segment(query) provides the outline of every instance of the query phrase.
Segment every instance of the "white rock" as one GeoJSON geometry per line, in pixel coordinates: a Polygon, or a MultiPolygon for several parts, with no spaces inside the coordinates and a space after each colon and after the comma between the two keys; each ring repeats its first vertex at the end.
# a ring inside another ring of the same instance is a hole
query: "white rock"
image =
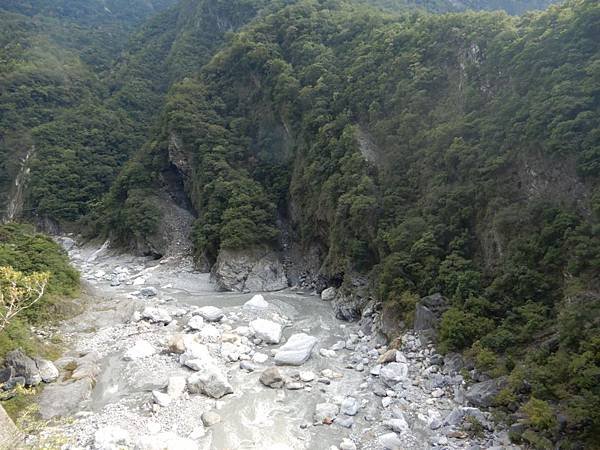
{"type": "Polygon", "coordinates": [[[403,363],[392,362],[382,367],[380,371],[380,376],[384,383],[391,387],[401,381],[405,381],[408,376],[408,365],[403,363]]]}
{"type": "Polygon", "coordinates": [[[211,364],[215,362],[209,352],[208,347],[205,345],[198,342],[192,338],[187,338],[187,334],[184,340],[185,340],[185,347],[186,349],[184,353],[180,355],[179,360],[180,364],[187,365],[187,362],[191,360],[199,360],[202,362],[211,364]]]}
{"type": "Polygon", "coordinates": [[[330,301],[334,299],[336,295],[337,291],[335,287],[329,287],[321,292],[321,299],[324,301],[330,301]]]}
{"type": "Polygon", "coordinates": [[[239,326],[233,330],[235,333],[241,336],[248,337],[252,336],[253,332],[249,327],[243,326],[239,326]]]}
{"type": "Polygon", "coordinates": [[[315,408],[315,412],[313,416],[313,421],[316,423],[322,423],[326,418],[333,419],[337,416],[339,410],[338,406],[332,403],[318,403],[315,408]]]}
{"type": "Polygon", "coordinates": [[[355,443],[351,440],[347,438],[344,438],[340,444],[339,447],[340,450],[357,450],[357,447],[355,443]]]}
{"type": "Polygon", "coordinates": [[[192,316],[192,317],[188,322],[187,326],[193,330],[200,330],[202,329],[204,325],[204,321],[203,317],[199,316],[192,316]]]}
{"type": "Polygon", "coordinates": [[[130,361],[154,355],[156,353],[156,349],[148,342],[144,340],[137,340],[134,346],[127,350],[123,356],[123,360],[130,361]]]}
{"type": "Polygon", "coordinates": [[[266,362],[268,359],[268,355],[258,352],[253,355],[252,360],[253,362],[261,364],[266,362]]]}
{"type": "Polygon", "coordinates": [[[198,309],[198,314],[203,317],[206,321],[211,322],[216,322],[221,320],[224,316],[223,311],[219,308],[212,306],[206,306],[198,309]]]}
{"type": "Polygon", "coordinates": [[[187,382],[185,377],[181,376],[173,376],[169,378],[167,388],[167,394],[173,399],[177,399],[182,395],[185,390],[187,382]]]}
{"type": "Polygon", "coordinates": [[[188,390],[192,393],[202,393],[214,398],[220,398],[229,393],[233,393],[233,390],[226,377],[216,365],[206,365],[198,369],[197,373],[192,374],[187,380],[188,390]]]}
{"type": "Polygon", "coordinates": [[[315,373],[311,371],[301,371],[299,375],[301,381],[305,382],[309,382],[313,381],[316,377],[315,373]]]}
{"type": "Polygon", "coordinates": [[[385,408],[389,407],[392,402],[393,401],[391,397],[383,397],[381,401],[382,402],[382,406],[385,408]]]}
{"type": "Polygon", "coordinates": [[[219,341],[220,339],[221,332],[218,328],[211,324],[206,324],[200,331],[199,336],[203,342],[210,342],[214,343],[219,341]]]}
{"type": "Polygon", "coordinates": [[[251,300],[247,301],[244,305],[244,307],[254,308],[261,309],[268,308],[269,305],[261,294],[258,294],[253,296],[251,300]]]}
{"type": "Polygon", "coordinates": [[[341,403],[340,408],[340,412],[349,416],[353,416],[357,414],[359,406],[358,402],[355,398],[351,397],[346,397],[341,403]]]}
{"type": "Polygon", "coordinates": [[[409,431],[409,427],[406,421],[403,416],[399,416],[398,418],[390,419],[384,422],[384,426],[385,426],[393,431],[397,433],[404,433],[408,431],[409,431]]]}
{"type": "Polygon", "coordinates": [[[94,449],[99,450],[116,450],[130,444],[130,437],[128,432],[120,427],[112,426],[107,426],[97,430],[94,435],[94,449]]]}
{"type": "Polygon", "coordinates": [[[277,344],[281,341],[282,329],[281,325],[271,321],[264,319],[257,319],[250,322],[250,327],[253,331],[255,337],[260,339],[268,344],[277,344]]]}
{"type": "Polygon", "coordinates": [[[395,433],[391,432],[393,433],[388,433],[381,436],[378,439],[379,444],[386,450],[399,450],[404,448],[403,443],[399,437],[395,433]]]}
{"type": "Polygon", "coordinates": [[[165,407],[166,407],[170,404],[172,400],[170,396],[168,394],[155,390],[153,390],[152,393],[154,402],[159,405],[165,407]]]}
{"type": "Polygon", "coordinates": [[[320,355],[324,357],[331,358],[336,356],[336,355],[335,351],[329,349],[321,348],[319,351],[320,355]]]}
{"type": "Polygon", "coordinates": [[[304,333],[300,333],[296,334],[293,334],[283,346],[279,348],[275,355],[275,363],[279,365],[300,365],[306,362],[310,357],[313,349],[317,342],[317,339],[304,333]]]}
{"type": "Polygon", "coordinates": [[[145,307],[141,314],[141,317],[155,323],[169,323],[172,321],[172,317],[170,315],[166,310],[162,308],[152,307],[145,307]]]}
{"type": "Polygon", "coordinates": [[[34,358],[41,377],[43,382],[49,383],[54,381],[58,379],[59,375],[59,371],[54,364],[50,361],[38,358],[34,358]]]}

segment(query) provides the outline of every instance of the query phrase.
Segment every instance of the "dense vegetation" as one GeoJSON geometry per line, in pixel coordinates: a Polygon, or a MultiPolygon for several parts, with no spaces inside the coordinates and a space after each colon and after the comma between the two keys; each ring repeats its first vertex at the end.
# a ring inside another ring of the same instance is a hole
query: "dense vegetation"
{"type": "Polygon", "coordinates": [[[35,232],[31,226],[11,224],[0,226],[0,266],[7,266],[25,274],[48,272],[50,276],[46,291],[43,298],[29,309],[25,309],[22,313],[12,320],[7,328],[0,333],[0,360],[9,351],[15,348],[20,347],[30,354],[42,354],[50,349],[43,347],[31,336],[30,325],[42,325],[63,316],[63,312],[70,308],[65,305],[66,300],[78,293],[79,285],[79,274],[70,266],[66,254],[56,243],[46,236],[35,232]]]}
{"type": "MultiPolygon", "coordinates": [[[[383,302],[384,311],[408,325],[418,297],[441,291],[449,303],[438,330],[440,350],[465,352],[481,373],[508,376],[509,385],[496,400],[510,421],[522,418],[529,428],[516,438],[543,449],[557,442],[563,448],[600,446],[600,235],[600,6],[596,0],[573,0],[542,13],[513,17],[498,12],[433,15],[410,10],[413,4],[435,11],[494,8],[500,2],[419,2],[373,1],[368,3],[403,14],[384,13],[352,1],[334,0],[285,2],[189,0],[153,18],[134,33],[116,60],[94,39],[79,41],[84,22],[2,12],[0,81],[0,148],[4,183],[11,182],[17,160],[10,156],[36,146],[27,204],[35,214],[66,223],[81,219],[125,243],[156,231],[159,216],[151,197],[165,186],[164,173],[172,169],[174,151],[185,160],[177,169],[197,215],[193,238],[197,257],[212,264],[222,249],[246,249],[262,245],[280,250],[280,222],[290,224],[292,241],[306,249],[318,247],[324,255],[320,272],[349,291],[357,276],[369,275],[372,296],[383,302]]],[[[511,12],[548,3],[505,1],[500,4],[511,12]]]]}

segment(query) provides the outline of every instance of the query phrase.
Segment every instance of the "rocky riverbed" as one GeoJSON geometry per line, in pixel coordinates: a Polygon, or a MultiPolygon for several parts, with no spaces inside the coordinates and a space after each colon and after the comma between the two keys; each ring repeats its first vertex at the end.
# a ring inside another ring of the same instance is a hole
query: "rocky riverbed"
{"type": "Polygon", "coordinates": [[[356,324],[337,320],[329,302],[314,294],[288,290],[265,294],[217,293],[207,274],[195,272],[189,259],[173,257],[157,261],[113,253],[106,247],[79,247],[69,239],[62,239],[75,266],[80,269],[86,290],[93,299],[83,314],[63,324],[62,332],[71,350],[55,363],[60,372],[59,380],[47,386],[39,399],[40,414],[48,422],[42,430],[26,437],[30,448],[99,449],[360,449],[470,449],[509,448],[508,434],[495,428],[489,413],[467,405],[464,381],[450,360],[439,356],[431,344],[422,344],[418,336],[408,333],[390,349],[380,339],[364,334],[356,324]]]}

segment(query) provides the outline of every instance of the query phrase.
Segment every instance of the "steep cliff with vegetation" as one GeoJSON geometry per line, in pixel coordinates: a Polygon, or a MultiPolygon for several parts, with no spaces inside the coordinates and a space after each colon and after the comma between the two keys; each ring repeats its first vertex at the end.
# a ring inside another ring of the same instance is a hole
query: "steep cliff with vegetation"
{"type": "MultiPolygon", "coordinates": [[[[136,224],[147,224],[143,192],[161,185],[156,174],[172,163],[174,147],[185,160],[185,188],[198,214],[194,236],[197,254],[213,264],[220,250],[266,247],[282,250],[281,223],[290,223],[292,244],[322,254],[318,271],[351,297],[357,280],[368,274],[370,296],[382,302],[385,315],[396,317],[396,327],[409,324],[418,298],[439,291],[447,298],[439,330],[439,345],[447,351],[466,351],[481,372],[494,376],[509,375],[510,382],[496,401],[516,418],[522,416],[530,427],[521,437],[537,446],[573,438],[591,444],[598,435],[598,340],[599,194],[599,49],[596,42],[600,24],[600,10],[596,1],[576,0],[538,15],[513,18],[501,13],[485,14],[389,16],[343,2],[300,2],[263,18],[234,36],[199,74],[174,85],[168,96],[159,134],[118,179],[111,198],[119,215],[128,215],[127,201],[135,206],[136,224]]],[[[368,298],[353,300],[358,313],[368,298]]]]}

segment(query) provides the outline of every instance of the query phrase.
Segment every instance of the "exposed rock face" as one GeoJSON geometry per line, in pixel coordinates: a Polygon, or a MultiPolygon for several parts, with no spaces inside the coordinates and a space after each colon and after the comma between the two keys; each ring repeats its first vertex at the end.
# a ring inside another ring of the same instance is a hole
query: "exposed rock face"
{"type": "Polygon", "coordinates": [[[55,417],[64,415],[72,411],[90,397],[94,385],[91,377],[86,377],[72,382],[52,384],[45,388],[39,401],[40,414],[43,419],[49,419],[55,417]]]}
{"type": "Polygon", "coordinates": [[[434,334],[441,316],[447,308],[448,302],[441,294],[437,293],[435,294],[421,298],[416,306],[415,311],[414,329],[417,331],[434,334]]]}
{"type": "Polygon", "coordinates": [[[288,287],[288,283],[282,263],[274,252],[267,250],[241,251],[221,250],[211,273],[212,278],[220,290],[245,292],[256,291],[276,291],[288,287]]]}
{"type": "Polygon", "coordinates": [[[501,377],[499,378],[485,381],[474,384],[467,390],[466,397],[469,402],[479,407],[488,407],[492,406],[494,399],[505,386],[507,382],[506,377],[501,377]]]}

